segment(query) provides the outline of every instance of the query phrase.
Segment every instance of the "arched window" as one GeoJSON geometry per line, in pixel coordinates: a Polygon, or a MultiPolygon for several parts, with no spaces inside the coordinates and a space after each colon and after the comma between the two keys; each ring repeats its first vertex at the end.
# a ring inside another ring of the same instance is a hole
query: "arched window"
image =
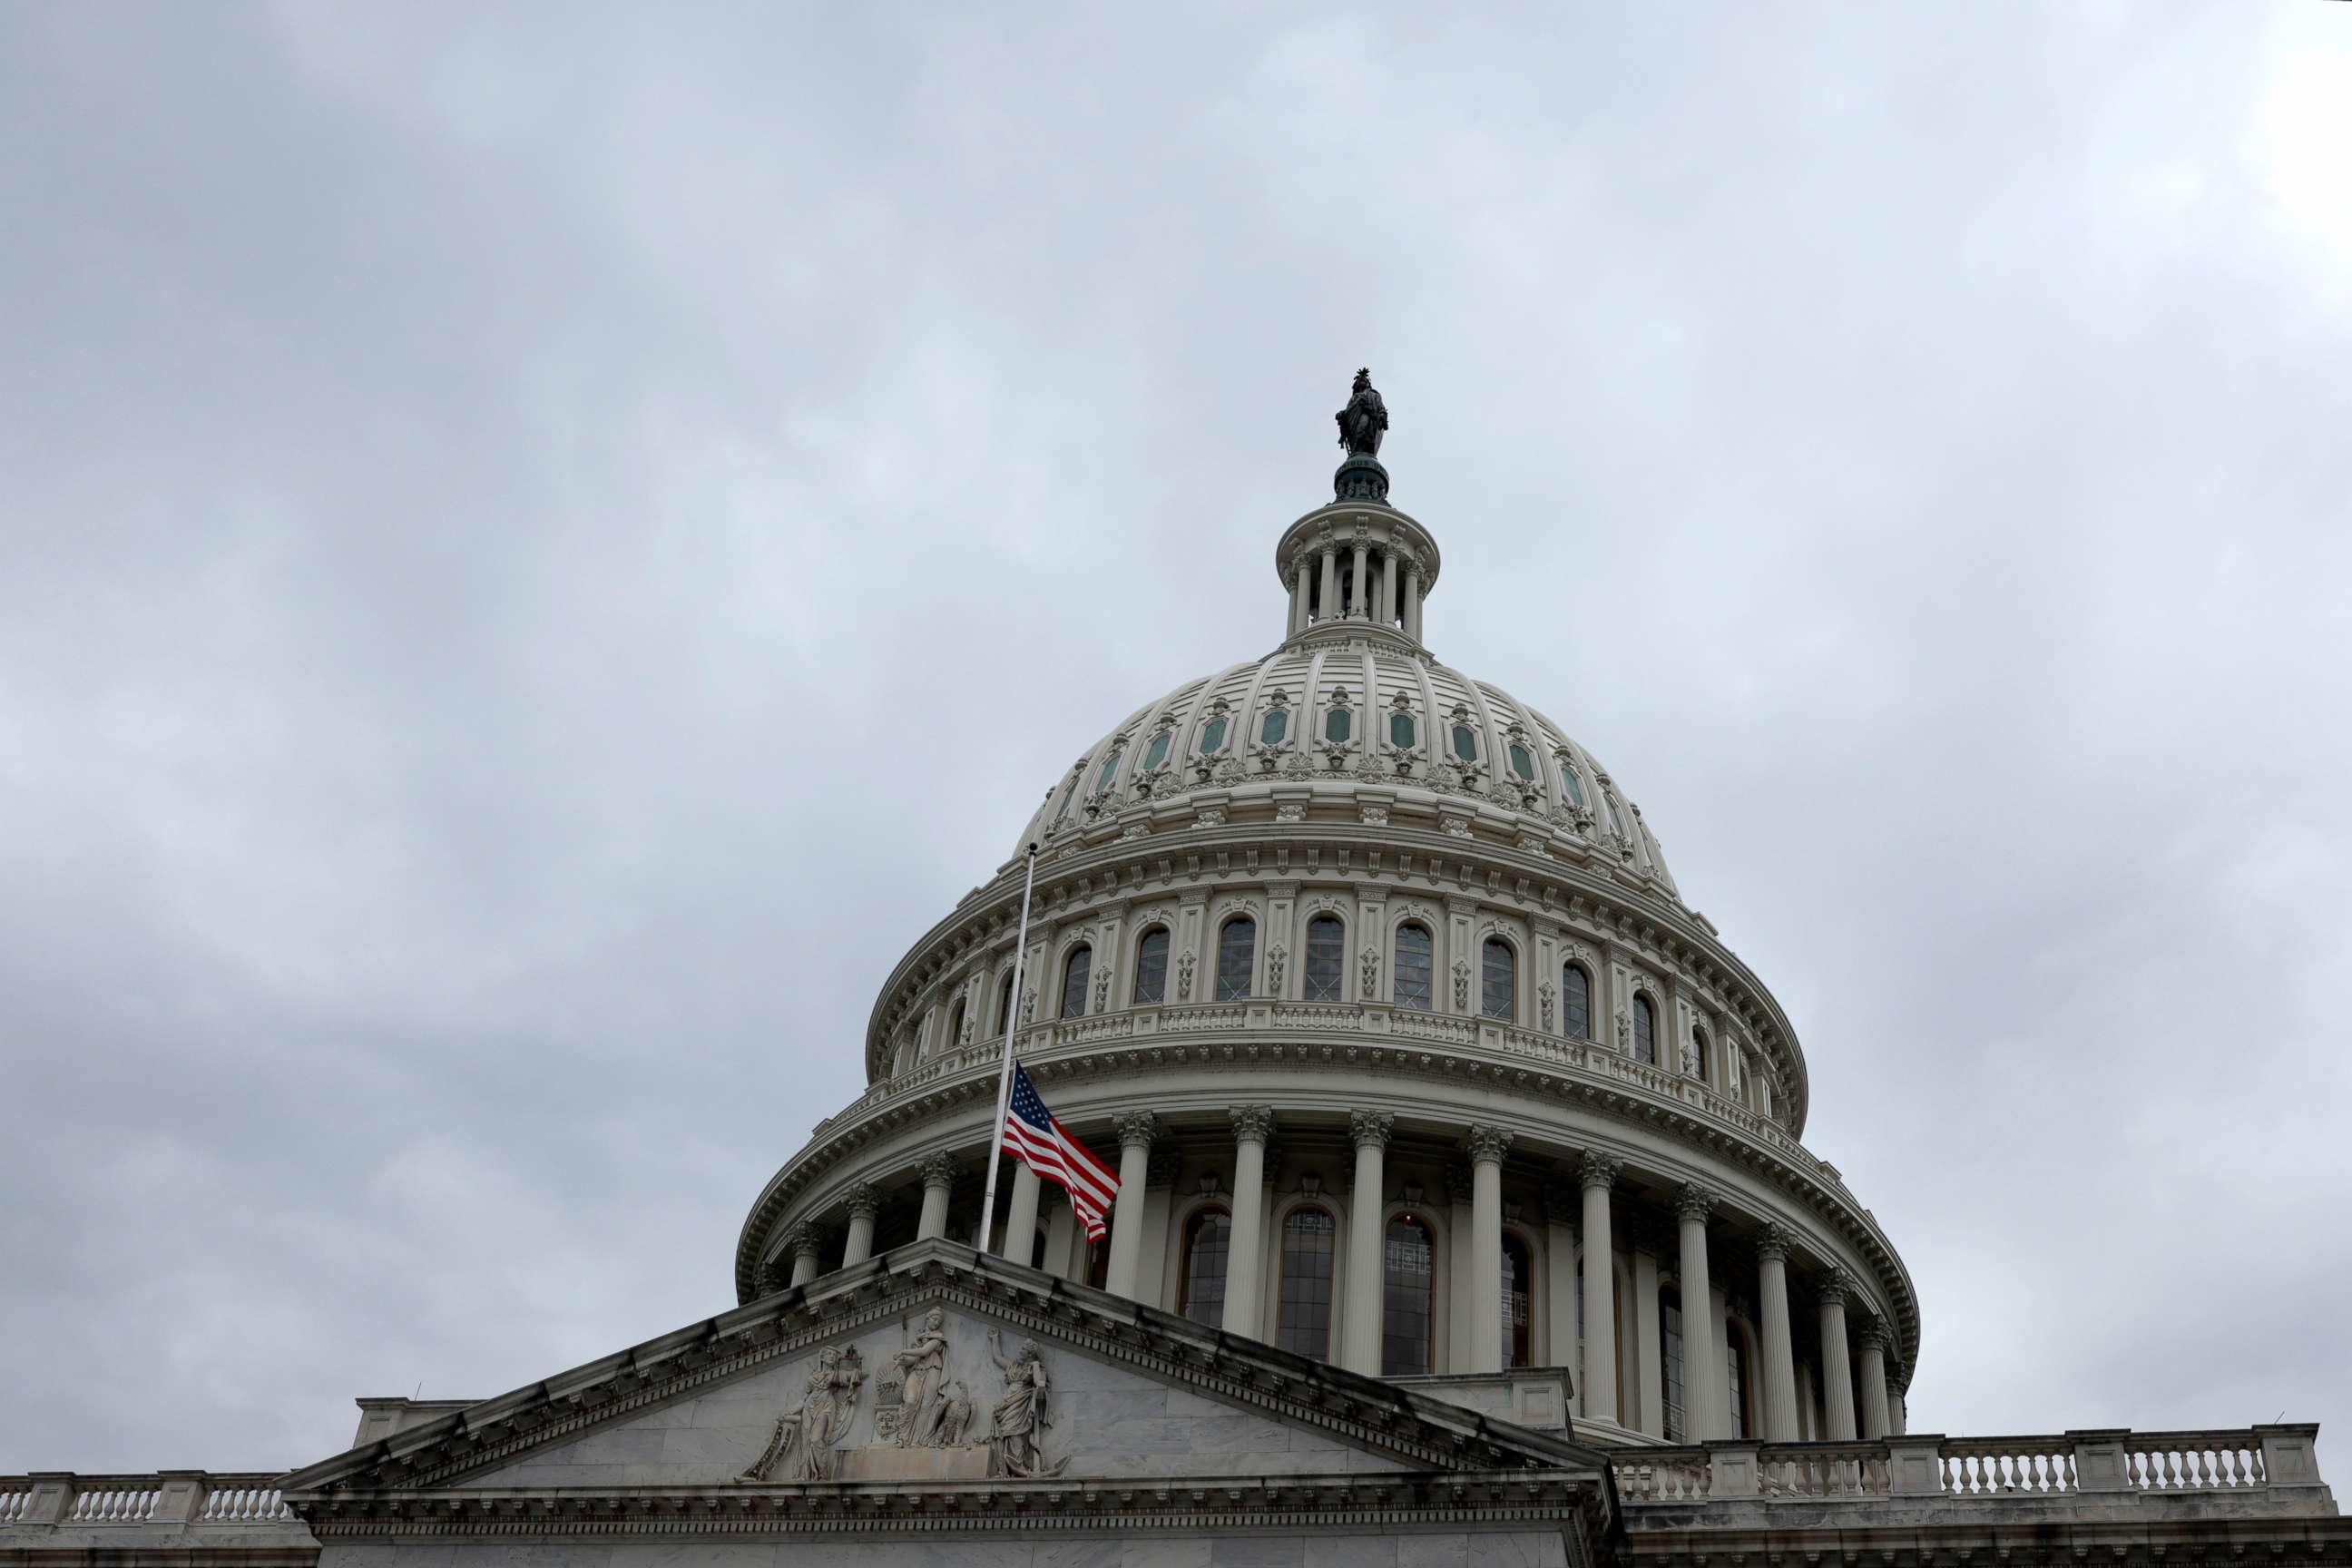
{"type": "Polygon", "coordinates": [[[1198,750],[1202,757],[1213,756],[1223,748],[1228,727],[1228,719],[1220,713],[1210,720],[1203,728],[1198,750]]]}
{"type": "Polygon", "coordinates": [[[1455,755],[1464,762],[1474,763],[1478,760],[1478,749],[1475,732],[1468,723],[1457,722],[1452,727],[1452,744],[1455,755]]]}
{"type": "Polygon", "coordinates": [[[1135,1002],[1139,1005],[1160,1003],[1164,1001],[1171,939],[1171,933],[1166,927],[1156,927],[1143,935],[1139,943],[1135,976],[1135,1002]]]}
{"type": "Polygon", "coordinates": [[[1670,1287],[1660,1291],[1660,1352],[1664,1410],[1664,1437],[1669,1444],[1678,1444],[1685,1440],[1683,1333],[1683,1324],[1678,1290],[1670,1287]]]}
{"type": "Polygon", "coordinates": [[[1428,928],[1416,923],[1407,923],[1397,928],[1393,988],[1394,1005],[1428,1012],[1432,1006],[1431,990],[1433,939],[1428,928]]]}
{"type": "Polygon", "coordinates": [[[1090,946],[1082,943],[1074,947],[1066,957],[1061,994],[1060,1016],[1066,1019],[1084,1016],[1088,999],[1087,994],[1091,966],[1090,946]]]}
{"type": "Polygon", "coordinates": [[[1488,1017],[1509,1020],[1516,1016],[1516,954],[1509,943],[1499,938],[1488,938],[1483,945],[1481,971],[1481,1014],[1488,1017]]]}
{"type": "Polygon", "coordinates": [[[1180,1291],[1180,1312],[1190,1320],[1214,1327],[1222,1324],[1232,1222],[1227,1212],[1221,1208],[1204,1208],[1196,1212],[1186,1224],[1180,1291]]]}
{"type": "Polygon", "coordinates": [[[1304,984],[1304,1000],[1310,1002],[1340,1002],[1343,996],[1345,928],[1340,919],[1325,914],[1313,919],[1308,924],[1304,984]]]}
{"type": "Polygon", "coordinates": [[[1276,1342],[1280,1348],[1320,1360],[1328,1359],[1333,1282],[1336,1226],[1332,1215],[1319,1207],[1307,1206],[1294,1209],[1285,1220],[1282,1236],[1280,1290],[1276,1342]]]}
{"type": "Polygon", "coordinates": [[[1503,1318],[1501,1336],[1507,1368],[1531,1365],[1531,1256],[1526,1242],[1518,1236],[1506,1230],[1501,1238],[1501,1297],[1503,1318]]]}
{"type": "Polygon", "coordinates": [[[1229,920],[1220,931],[1216,978],[1216,1000],[1223,1001],[1241,1000],[1250,995],[1254,963],[1255,926],[1254,920],[1244,915],[1229,920]]]}
{"type": "Polygon", "coordinates": [[[1633,1044],[1634,1057],[1637,1061],[1652,1065],[1656,1063],[1655,1040],[1655,1013],[1654,1005],[1646,995],[1637,994],[1633,1000],[1633,1044]]]}
{"type": "Polygon", "coordinates": [[[1561,993],[1563,1031],[1570,1038],[1589,1038],[1590,1024],[1590,981],[1583,968],[1571,963],[1563,967],[1561,993]]]}
{"type": "Polygon", "coordinates": [[[1730,1437],[1745,1440],[1754,1428],[1748,1407],[1750,1394],[1744,1341],[1737,1326],[1727,1321],[1726,1362],[1729,1398],[1730,1437]]]}
{"type": "Polygon", "coordinates": [[[1709,1038],[1704,1027],[1694,1026],[1692,1035],[1692,1069],[1695,1076],[1703,1082],[1711,1082],[1708,1056],[1709,1050],[1709,1038]]]}
{"type": "Polygon", "coordinates": [[[966,1011],[966,1004],[961,997],[955,1004],[950,1014],[947,1035],[941,1049],[951,1049],[961,1044],[966,1011]]]}
{"type": "Polygon", "coordinates": [[[1011,1021],[1013,1000],[1013,976],[1009,971],[1001,984],[995,1029],[998,1036],[1006,1034],[1011,1021]]]}
{"type": "Polygon", "coordinates": [[[1433,1247],[1430,1227],[1412,1215],[1402,1214],[1390,1220],[1385,1232],[1383,1288],[1382,1376],[1424,1376],[1431,1369],[1431,1345],[1433,1317],[1433,1247]]]}

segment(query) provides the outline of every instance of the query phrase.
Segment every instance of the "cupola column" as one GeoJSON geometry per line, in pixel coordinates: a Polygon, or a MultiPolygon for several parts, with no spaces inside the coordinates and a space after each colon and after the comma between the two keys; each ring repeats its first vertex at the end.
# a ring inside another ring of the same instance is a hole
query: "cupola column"
{"type": "Polygon", "coordinates": [[[1340,613],[1338,601],[1338,557],[1336,546],[1325,545],[1320,552],[1320,579],[1316,612],[1316,619],[1326,621],[1338,619],[1340,613]]]}
{"type": "Polygon", "coordinates": [[[1685,1433],[1687,1441],[1699,1442],[1728,1436],[1721,1428],[1717,1382],[1722,1355],[1714,1324],[1709,1271],[1707,1225],[1717,1200],[1716,1194],[1696,1184],[1685,1183],[1676,1190],[1675,1206],[1679,1221],[1685,1433]]]}
{"type": "Polygon", "coordinates": [[[1403,628],[1407,637],[1417,642],[1422,639],[1422,593],[1420,566],[1416,561],[1407,563],[1405,572],[1404,602],[1402,608],[1403,628]]]}
{"type": "Polygon", "coordinates": [[[917,1234],[919,1240],[943,1237],[946,1233],[952,1187],[959,1173],[955,1162],[945,1153],[937,1153],[926,1160],[921,1167],[923,1195],[917,1234]]]}
{"type": "Polygon", "coordinates": [[[822,1235],[814,1225],[804,1222],[792,1227],[784,1238],[784,1249],[792,1255],[793,1261],[789,1284],[794,1288],[804,1286],[816,1278],[821,1264],[822,1235]]]}
{"type": "Polygon", "coordinates": [[[1352,569],[1348,613],[1350,616],[1360,618],[1368,616],[1370,606],[1368,593],[1369,580],[1369,545],[1360,538],[1353,547],[1352,569]]]}
{"type": "Polygon", "coordinates": [[[1380,1376],[1382,1322],[1384,1203],[1383,1165],[1385,1146],[1392,1131],[1393,1117],[1386,1112],[1356,1110],[1350,1119],[1356,1158],[1349,1216],[1350,1226],[1341,1363],[1344,1368],[1370,1376],[1380,1376]]]}
{"type": "Polygon", "coordinates": [[[1305,629],[1307,624],[1308,575],[1310,568],[1310,558],[1303,552],[1294,566],[1292,582],[1287,635],[1295,636],[1305,629]]]}
{"type": "Polygon", "coordinates": [[[1038,1176],[1025,1161],[1015,1160],[1004,1230],[1000,1240],[1000,1257],[1025,1266],[1031,1264],[1035,1255],[1035,1235],[1038,1219],[1040,1187],[1038,1176]]]}
{"type": "Polygon", "coordinates": [[[1378,593],[1377,616],[1382,626],[1393,626],[1397,619],[1397,557],[1391,550],[1381,552],[1377,574],[1378,593]]]}
{"type": "Polygon", "coordinates": [[[1473,1160],[1471,1332],[1470,1336],[1471,1373],[1497,1373],[1503,1370],[1502,1299],[1501,1166],[1513,1134],[1492,1125],[1473,1125],[1467,1137],[1473,1160]]]}
{"type": "Polygon", "coordinates": [[[1792,1335],[1788,1302],[1786,1261],[1790,1247],[1789,1233],[1778,1223],[1768,1223],[1758,1244],[1758,1288],[1762,1342],[1764,1441],[1786,1444],[1799,1440],[1792,1335]]]}
{"type": "Polygon", "coordinates": [[[859,1183],[849,1189],[846,1199],[849,1218],[842,1267],[846,1268],[865,1262],[871,1257],[875,1223],[880,1202],[878,1190],[870,1183],[859,1183]]]}
{"type": "Polygon", "coordinates": [[[1861,1390],[1860,1436],[1874,1441],[1890,1435],[1885,1356],[1888,1336],[1885,1320],[1874,1317],[1864,1321],[1857,1332],[1859,1381],[1861,1390]]]}
{"type": "Polygon", "coordinates": [[[1111,1293],[1132,1300],[1136,1297],[1145,1222],[1145,1194],[1151,1142],[1156,1131],[1156,1120],[1150,1110],[1122,1113],[1114,1122],[1121,1148],[1119,1191],[1113,1212],[1109,1258],[1107,1264],[1106,1287],[1111,1293]]]}
{"type": "Polygon", "coordinates": [[[1237,1142],[1223,1324],[1224,1331],[1255,1339],[1262,1338],[1262,1268],[1265,1144],[1275,1121],[1271,1105],[1244,1105],[1232,1108],[1230,1114],[1237,1142]]]}
{"type": "Polygon", "coordinates": [[[1583,1388],[1585,1417],[1615,1423],[1618,1419],[1615,1289],[1611,1218],[1611,1192],[1622,1163],[1616,1157],[1590,1151],[1583,1157],[1579,1171],[1582,1194],[1582,1221],[1584,1341],[1583,1388]]]}
{"type": "Polygon", "coordinates": [[[1829,1441],[1853,1441],[1858,1435],[1844,1307],[1848,1293],[1850,1278],[1842,1267],[1832,1266],[1818,1283],[1824,1415],[1829,1441]]]}

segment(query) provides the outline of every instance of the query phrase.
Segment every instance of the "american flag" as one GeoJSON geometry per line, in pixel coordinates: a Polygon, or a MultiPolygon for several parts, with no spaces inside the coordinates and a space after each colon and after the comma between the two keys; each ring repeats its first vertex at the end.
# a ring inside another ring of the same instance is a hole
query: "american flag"
{"type": "Polygon", "coordinates": [[[1004,1129],[1004,1144],[1039,1177],[1057,1183],[1067,1192],[1074,1214],[1083,1224],[1089,1242],[1100,1242],[1108,1234],[1102,1215],[1118,1194],[1118,1177],[1053,1118],[1023,1068],[1014,1065],[1004,1129]]]}

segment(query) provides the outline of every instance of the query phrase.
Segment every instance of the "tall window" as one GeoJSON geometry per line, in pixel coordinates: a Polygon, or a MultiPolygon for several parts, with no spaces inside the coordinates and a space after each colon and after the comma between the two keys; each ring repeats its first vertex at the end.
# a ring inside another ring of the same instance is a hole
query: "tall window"
{"type": "Polygon", "coordinates": [[[1683,1327],[1678,1291],[1669,1287],[1660,1292],[1661,1366],[1664,1409],[1664,1436],[1668,1443],[1682,1443],[1685,1439],[1683,1327]]]}
{"type": "Polygon", "coordinates": [[[1382,1376],[1425,1375],[1430,1370],[1433,1290],[1433,1248],[1431,1231],[1425,1224],[1408,1213],[1390,1220],[1385,1234],[1382,1337],[1382,1376]]]}
{"type": "Polygon", "coordinates": [[[1692,1039],[1692,1066],[1695,1075],[1703,1082],[1711,1081],[1708,1058],[1709,1046],[1708,1036],[1703,1027],[1694,1026],[1692,1039]]]}
{"type": "Polygon", "coordinates": [[[1216,979],[1216,1000],[1223,1001],[1241,1000],[1250,994],[1255,950],[1255,921],[1247,917],[1237,917],[1227,921],[1220,931],[1216,979]]]}
{"type": "Polygon", "coordinates": [[[1332,1296],[1336,1227],[1332,1215],[1318,1206],[1293,1209],[1283,1227],[1277,1344],[1280,1348],[1320,1360],[1328,1358],[1332,1296]]]}
{"type": "Polygon", "coordinates": [[[1729,1396],[1729,1417],[1733,1428],[1730,1436],[1744,1440],[1750,1435],[1751,1427],[1748,1407],[1748,1381],[1743,1342],[1738,1330],[1727,1321],[1726,1362],[1729,1396]]]}
{"type": "Polygon", "coordinates": [[[951,1011],[947,1035],[941,1049],[952,1049],[961,1043],[966,1010],[964,1000],[959,999],[951,1011]]]}
{"type": "Polygon", "coordinates": [[[996,1033],[1001,1037],[1008,1031],[1011,1019],[1013,1002],[1013,976],[1008,972],[1000,987],[999,1006],[997,1010],[996,1033]]]}
{"type": "Polygon", "coordinates": [[[1508,1367],[1531,1365],[1531,1256],[1524,1239],[1507,1231],[1502,1237],[1501,1270],[1502,1331],[1501,1338],[1508,1367]]]}
{"type": "Polygon", "coordinates": [[[1091,965],[1090,946],[1080,944],[1072,949],[1066,958],[1061,997],[1060,1016],[1066,1019],[1084,1016],[1087,1007],[1087,993],[1091,965]]]}
{"type": "Polygon", "coordinates": [[[1572,963],[1564,966],[1561,985],[1563,1031],[1570,1038],[1588,1038],[1590,1027],[1590,981],[1582,968],[1572,963]]]}
{"type": "Polygon", "coordinates": [[[1637,994],[1633,1000],[1633,1037],[1634,1057],[1637,1061],[1652,1065],[1656,1063],[1655,1038],[1655,1013],[1654,1005],[1646,995],[1637,994]]]}
{"type": "Polygon", "coordinates": [[[1326,915],[1318,917],[1308,922],[1304,995],[1307,1002],[1338,1002],[1342,1000],[1345,929],[1340,919],[1326,915]]]}
{"type": "Polygon", "coordinates": [[[1214,1328],[1222,1323],[1232,1221],[1223,1209],[1205,1208],[1193,1214],[1186,1226],[1180,1298],[1181,1315],[1214,1328]]]}
{"type": "Polygon", "coordinates": [[[1488,938],[1482,950],[1481,1013],[1488,1017],[1508,1020],[1515,1017],[1516,988],[1516,953],[1508,943],[1498,938],[1488,938]]]}
{"type": "Polygon", "coordinates": [[[1428,1012],[1432,1006],[1431,990],[1433,939],[1427,927],[1409,922],[1396,929],[1393,997],[1394,1005],[1428,1012]]]}
{"type": "Polygon", "coordinates": [[[1166,927],[1158,927],[1145,933],[1139,943],[1135,980],[1135,1000],[1138,1005],[1164,1002],[1171,935],[1166,927]]]}

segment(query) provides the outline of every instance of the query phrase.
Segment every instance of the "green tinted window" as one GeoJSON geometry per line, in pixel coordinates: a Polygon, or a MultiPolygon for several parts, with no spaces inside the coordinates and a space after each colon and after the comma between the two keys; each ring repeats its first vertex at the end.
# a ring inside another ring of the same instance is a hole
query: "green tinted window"
{"type": "Polygon", "coordinates": [[[1213,754],[1223,747],[1228,721],[1224,717],[1220,716],[1210,721],[1203,730],[1199,750],[1202,756],[1213,754]]]}
{"type": "Polygon", "coordinates": [[[1475,734],[1467,724],[1457,724],[1453,727],[1452,736],[1454,751],[1460,759],[1466,762],[1475,762],[1478,756],[1475,734]]]}
{"type": "Polygon", "coordinates": [[[1391,739],[1393,745],[1402,749],[1410,749],[1415,744],[1416,728],[1413,719],[1409,713],[1397,712],[1391,714],[1391,739]]]}
{"type": "Polygon", "coordinates": [[[1327,740],[1334,743],[1346,743],[1351,735],[1351,713],[1346,709],[1335,708],[1327,714],[1327,740]]]}
{"type": "Polygon", "coordinates": [[[1578,774],[1572,763],[1563,759],[1561,769],[1563,782],[1570,799],[1578,809],[1586,808],[1586,798],[1578,774]]]}
{"type": "Polygon", "coordinates": [[[1171,731],[1164,730],[1154,737],[1148,749],[1142,765],[1146,772],[1158,767],[1166,760],[1171,742],[1171,731]]]}
{"type": "Polygon", "coordinates": [[[1261,731],[1261,743],[1269,746],[1280,744],[1286,734],[1287,721],[1287,710],[1277,708],[1268,712],[1263,721],[1261,731]]]}
{"type": "Polygon", "coordinates": [[[1531,757],[1525,747],[1515,743],[1509,749],[1509,759],[1513,772],[1524,780],[1532,781],[1535,775],[1531,757]]]}
{"type": "Polygon", "coordinates": [[[1108,789],[1121,759],[1121,752],[1115,750],[1107,760],[1099,773],[1095,792],[1098,794],[1108,789]]]}

